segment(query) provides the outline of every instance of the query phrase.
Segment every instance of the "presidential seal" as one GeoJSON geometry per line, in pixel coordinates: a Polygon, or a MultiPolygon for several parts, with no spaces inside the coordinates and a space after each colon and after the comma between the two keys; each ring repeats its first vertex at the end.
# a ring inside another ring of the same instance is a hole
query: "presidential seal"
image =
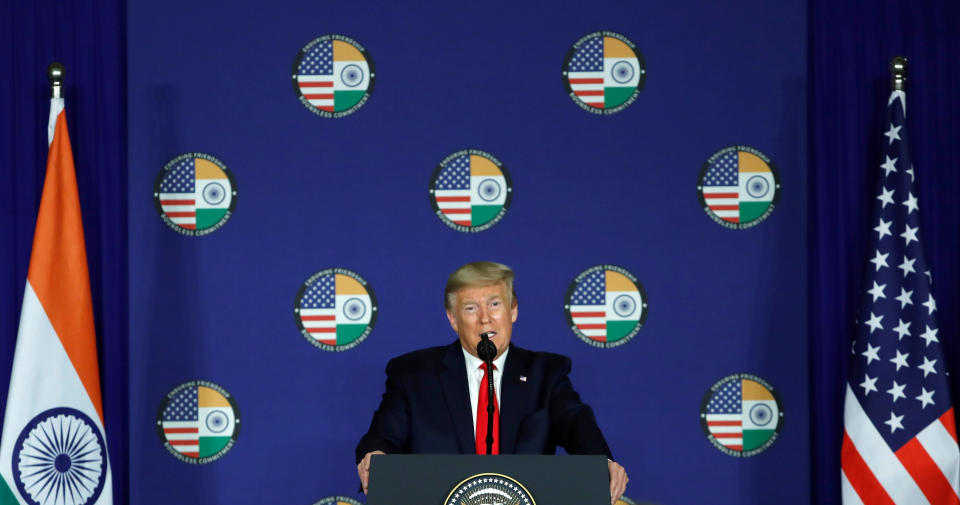
{"type": "Polygon", "coordinates": [[[442,504],[447,505],[536,505],[534,499],[526,488],[520,483],[509,476],[493,473],[483,473],[469,477],[454,487],[442,504]]]}
{"type": "Polygon", "coordinates": [[[346,36],[332,34],[318,37],[309,42],[298,54],[293,62],[292,82],[295,93],[302,104],[310,111],[322,117],[337,118],[352,114],[366,103],[373,90],[375,79],[374,65],[369,53],[356,41],[346,36]]]}
{"type": "Polygon", "coordinates": [[[215,157],[204,153],[194,152],[180,155],[168,162],[159,173],[155,182],[153,195],[156,209],[163,221],[174,230],[184,235],[193,236],[201,236],[214,232],[224,225],[231,216],[236,206],[238,196],[236,181],[227,166],[215,157]]]}
{"type": "Polygon", "coordinates": [[[349,497],[343,496],[332,496],[321,499],[312,505],[363,505],[362,503],[355,499],[349,497]]]}
{"type": "Polygon", "coordinates": [[[758,150],[745,146],[730,146],[711,155],[704,164],[700,173],[697,188],[698,196],[702,207],[709,217],[722,226],[733,229],[743,229],[755,226],[767,218],[774,211],[780,192],[780,185],[776,170],[770,159],[758,150]]]}
{"type": "Polygon", "coordinates": [[[453,153],[443,159],[434,171],[429,184],[430,201],[435,213],[445,224],[458,231],[465,232],[478,232],[488,229],[501,220],[509,208],[512,198],[512,184],[507,170],[499,160],[489,153],[474,149],[468,149],[453,153]]]}
{"type": "Polygon", "coordinates": [[[103,490],[107,471],[108,461],[104,437],[98,425],[81,411],[66,407],[58,407],[43,412],[34,417],[20,432],[13,449],[11,470],[14,482],[21,498],[30,505],[83,505],[95,503],[103,490]]]}
{"type": "Polygon", "coordinates": [[[225,390],[217,384],[208,381],[196,380],[181,384],[172,390],[161,403],[156,423],[158,433],[167,450],[180,461],[193,464],[205,464],[219,459],[231,449],[235,443],[240,429],[240,416],[235,399],[225,390]]]}
{"type": "Polygon", "coordinates": [[[319,348],[328,351],[344,351],[357,347],[372,331],[376,321],[378,308],[373,289],[361,276],[354,272],[343,268],[330,268],[314,274],[302,285],[297,294],[294,306],[294,319],[303,337],[309,342],[319,348]]]}
{"type": "Polygon", "coordinates": [[[719,450],[725,454],[735,457],[748,457],[761,453],[771,446],[777,438],[783,426],[784,412],[779,396],[767,382],[756,376],[744,373],[738,373],[724,377],[711,386],[704,397],[700,411],[701,425],[709,441],[719,450]]]}
{"type": "Polygon", "coordinates": [[[644,323],[648,312],[647,296],[642,285],[635,276],[623,268],[612,265],[598,265],[585,270],[574,278],[567,291],[564,308],[568,323],[576,336],[585,342],[596,347],[610,348],[625,344],[637,334],[644,323]]]}
{"type": "Polygon", "coordinates": [[[608,31],[598,31],[587,35],[578,40],[567,53],[563,66],[563,83],[570,98],[583,109],[594,114],[609,115],[623,110],[635,101],[644,84],[646,75],[644,59],[634,43],[622,35],[608,31]]]}

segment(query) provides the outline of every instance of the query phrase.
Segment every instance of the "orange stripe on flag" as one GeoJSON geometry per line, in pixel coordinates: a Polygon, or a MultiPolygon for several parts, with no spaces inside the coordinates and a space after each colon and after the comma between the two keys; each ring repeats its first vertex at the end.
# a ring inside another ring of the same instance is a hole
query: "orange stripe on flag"
{"type": "Polygon", "coordinates": [[[931,504],[941,505],[956,504],[960,502],[946,477],[921,444],[917,438],[912,439],[894,453],[912,477],[931,504]]]}
{"type": "Polygon", "coordinates": [[[101,419],[103,415],[99,378],[92,302],[80,208],[74,165],[64,113],[60,112],[57,118],[54,137],[49,150],[45,180],[37,221],[28,275],[28,279],[101,419]]]}
{"type": "Polygon", "coordinates": [[[856,493],[864,504],[877,505],[896,505],[864,460],[845,431],[843,439],[841,452],[842,470],[856,493]]]}

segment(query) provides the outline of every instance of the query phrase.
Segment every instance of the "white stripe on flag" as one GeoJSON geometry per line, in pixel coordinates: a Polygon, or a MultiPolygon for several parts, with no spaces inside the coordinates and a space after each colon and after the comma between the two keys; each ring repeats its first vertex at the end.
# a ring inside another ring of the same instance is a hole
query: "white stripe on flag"
{"type": "Polygon", "coordinates": [[[571,89],[576,96],[582,101],[586,103],[594,103],[602,105],[604,102],[604,97],[602,93],[594,95],[582,95],[578,92],[595,92],[604,90],[603,77],[604,79],[604,72],[569,72],[568,77],[571,89]],[[588,79],[595,80],[599,78],[600,82],[594,83],[575,83],[571,81],[578,79],[588,79]]]}
{"type": "Polygon", "coordinates": [[[925,504],[929,503],[924,494],[879,433],[863,409],[848,383],[844,405],[844,427],[853,445],[859,453],[867,466],[896,504],[925,504]]]}
{"type": "Polygon", "coordinates": [[[445,217],[459,224],[470,226],[472,218],[470,197],[471,195],[471,190],[435,190],[434,195],[438,207],[445,217]],[[460,200],[466,199],[466,201],[440,201],[447,198],[456,198],[460,200]],[[452,212],[458,210],[467,212],[452,212]]]}
{"type": "Polygon", "coordinates": [[[573,324],[577,326],[580,332],[589,337],[596,337],[600,338],[606,336],[606,318],[605,313],[606,309],[606,305],[571,305],[569,310],[573,324]],[[600,328],[581,328],[582,325],[604,325],[600,328]],[[594,313],[605,314],[600,316],[587,315],[578,315],[581,314],[592,314],[594,313]]]}
{"type": "Polygon", "coordinates": [[[959,450],[957,443],[938,419],[925,428],[917,435],[917,439],[949,482],[955,494],[960,495],[960,489],[958,489],[958,480],[960,480],[960,461],[958,457],[959,450]]]}
{"type": "MultiPolygon", "coordinates": [[[[22,429],[37,414],[56,407],[69,407],[81,411],[93,421],[102,436],[104,432],[99,415],[91,400],[37,296],[28,279],[25,288],[5,414],[3,424],[0,447],[0,474],[8,484],[14,483],[11,464],[15,443],[22,429]]],[[[112,503],[112,477],[108,467],[104,489],[96,504],[112,503]]]]}

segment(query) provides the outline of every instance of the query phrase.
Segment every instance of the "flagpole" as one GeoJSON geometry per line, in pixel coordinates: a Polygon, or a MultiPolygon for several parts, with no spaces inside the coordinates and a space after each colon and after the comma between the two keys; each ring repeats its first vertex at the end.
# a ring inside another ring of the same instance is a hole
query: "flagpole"
{"type": "Polygon", "coordinates": [[[905,91],[907,74],[908,63],[906,58],[902,56],[896,56],[891,60],[889,64],[891,91],[905,91]]]}
{"type": "Polygon", "coordinates": [[[63,65],[59,62],[52,62],[48,67],[47,71],[49,80],[51,85],[51,98],[62,98],[62,88],[65,70],[63,65]]]}

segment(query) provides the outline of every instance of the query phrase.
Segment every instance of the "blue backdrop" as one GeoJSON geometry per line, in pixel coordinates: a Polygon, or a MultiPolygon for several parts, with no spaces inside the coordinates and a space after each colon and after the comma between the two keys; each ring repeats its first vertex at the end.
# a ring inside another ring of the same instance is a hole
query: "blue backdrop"
{"type": "Polygon", "coordinates": [[[5,66],[31,78],[0,83],[7,104],[0,132],[11,198],[4,201],[3,246],[2,335],[4,369],[8,371],[42,173],[46,63],[59,58],[68,68],[67,100],[84,212],[100,335],[108,433],[119,503],[311,503],[333,494],[359,497],[352,454],[383,389],[383,366],[396,353],[454,340],[440,305],[445,275],[466,261],[492,258],[515,268],[521,309],[513,340],[524,347],[563,353],[574,358],[573,384],[593,407],[615,455],[631,474],[628,497],[662,503],[837,503],[839,391],[864,254],[862,245],[886,91],[886,62],[897,53],[912,59],[919,88],[908,93],[922,213],[935,278],[944,344],[956,357],[956,298],[957,160],[957,63],[957,38],[945,33],[958,19],[955,5],[911,10],[797,1],[642,5],[624,2],[464,5],[428,1],[415,6],[297,3],[203,6],[194,1],[70,8],[45,23],[44,10],[8,5],[11,45],[5,66]],[[478,234],[455,232],[434,216],[426,191],[433,169],[446,155],[466,147],[487,150],[505,164],[513,182],[513,203],[501,222],[478,234]],[[566,51],[584,34],[612,30],[632,39],[647,62],[647,80],[635,103],[610,117],[586,114],[567,97],[559,75],[566,51]],[[331,120],[309,113],[289,85],[291,64],[306,43],[323,34],[346,34],[365,46],[376,65],[377,81],[369,102],[350,116],[331,120]],[[315,271],[338,267],[358,272],[371,284],[380,306],[376,326],[366,341],[346,352],[323,352],[303,340],[291,315],[297,291],[315,271]],[[154,182],[165,164],[179,154],[198,151],[216,156],[229,167],[240,189],[234,214],[221,230],[199,238],[180,235],[162,222],[153,204],[154,182]],[[164,448],[155,428],[159,406],[174,386],[195,379],[216,382],[235,397],[243,423],[234,448],[206,466],[181,463],[164,448]],[[727,457],[709,443],[700,426],[700,406],[708,387],[727,374],[754,373],[774,386],[786,413],[780,436],[768,450],[749,458],[727,457]],[[645,325],[629,343],[600,350],[581,342],[566,325],[563,298],[574,276],[596,264],[617,264],[637,276],[650,300],[645,325]],[[719,149],[740,143],[761,150],[775,163],[782,188],[771,217],[747,230],[729,230],[708,219],[696,196],[697,177],[705,160],[719,149]]]}

